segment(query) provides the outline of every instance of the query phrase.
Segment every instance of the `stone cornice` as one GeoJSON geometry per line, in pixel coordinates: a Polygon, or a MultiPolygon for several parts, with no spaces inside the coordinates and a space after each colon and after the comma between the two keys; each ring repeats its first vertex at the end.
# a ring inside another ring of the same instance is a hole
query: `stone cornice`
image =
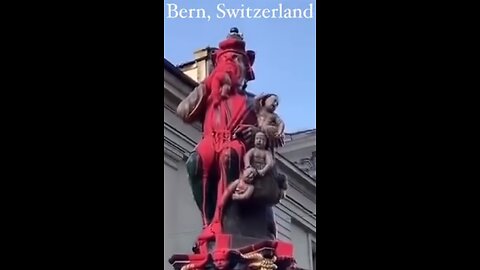
{"type": "Polygon", "coordinates": [[[164,69],[176,77],[185,84],[193,88],[197,86],[199,84],[183,73],[180,69],[176,67],[170,62],[166,59],[164,57],[164,69]]]}
{"type": "Polygon", "coordinates": [[[184,134],[180,132],[175,128],[169,124],[164,122],[164,129],[166,130],[166,134],[164,136],[164,142],[173,146],[184,153],[190,153],[195,146],[196,146],[196,142],[184,134]],[[173,140],[172,137],[176,137],[180,140],[173,140]],[[182,142],[185,144],[181,145],[177,142],[182,142]]]}
{"type": "Polygon", "coordinates": [[[277,152],[275,155],[280,164],[281,164],[299,176],[299,180],[303,180],[301,182],[308,188],[316,188],[316,180],[292,162],[286,158],[281,154],[277,152]]]}
{"type": "Polygon", "coordinates": [[[316,215],[296,202],[292,198],[288,197],[280,201],[280,203],[276,205],[277,208],[284,212],[292,218],[296,220],[313,232],[316,232],[316,215]]]}

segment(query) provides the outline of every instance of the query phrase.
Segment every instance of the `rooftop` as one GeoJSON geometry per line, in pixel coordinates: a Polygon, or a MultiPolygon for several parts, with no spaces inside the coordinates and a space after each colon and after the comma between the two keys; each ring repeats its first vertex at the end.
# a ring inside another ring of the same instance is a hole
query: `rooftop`
{"type": "Polygon", "coordinates": [[[306,129],[308,130],[304,130],[291,133],[285,133],[285,142],[288,142],[303,138],[311,137],[316,136],[316,129],[306,129]]]}
{"type": "Polygon", "coordinates": [[[182,63],[177,65],[177,68],[181,69],[194,64],[198,61],[200,61],[208,58],[209,57],[209,53],[213,52],[218,49],[216,48],[207,46],[206,48],[203,48],[196,51],[196,52],[205,51],[207,52],[207,55],[203,57],[186,62],[182,63]]]}
{"type": "Polygon", "coordinates": [[[168,60],[164,58],[164,68],[174,75],[179,79],[183,81],[189,85],[192,86],[192,89],[199,85],[198,84],[197,82],[196,82],[191,78],[185,74],[178,68],[169,61],[168,60]]]}

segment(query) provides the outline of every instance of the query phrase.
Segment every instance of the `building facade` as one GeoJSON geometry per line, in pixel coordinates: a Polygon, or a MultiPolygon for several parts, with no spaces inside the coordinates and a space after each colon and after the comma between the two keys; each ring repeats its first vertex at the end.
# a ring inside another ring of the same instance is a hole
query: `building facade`
{"type": "MultiPolygon", "coordinates": [[[[196,207],[189,185],[185,165],[188,155],[193,151],[197,141],[201,138],[201,123],[185,124],[175,113],[177,105],[185,98],[196,85],[208,75],[212,68],[211,62],[209,59],[212,49],[207,48],[194,53],[195,60],[176,67],[166,59],[164,59],[164,177],[164,196],[165,220],[164,233],[165,237],[164,250],[164,266],[166,270],[170,267],[167,260],[172,254],[185,253],[191,253],[192,246],[202,227],[200,213],[196,207]]],[[[316,130],[287,134],[287,142],[284,148],[280,150],[276,156],[276,160],[279,171],[288,176],[289,186],[286,197],[274,208],[279,240],[293,242],[298,266],[304,269],[315,269],[316,258],[316,163],[312,155],[316,150],[316,130]]]]}

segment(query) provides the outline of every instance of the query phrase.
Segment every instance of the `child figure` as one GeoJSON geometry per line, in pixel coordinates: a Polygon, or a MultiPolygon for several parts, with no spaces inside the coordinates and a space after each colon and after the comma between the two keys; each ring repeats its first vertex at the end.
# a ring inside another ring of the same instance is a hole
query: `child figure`
{"type": "Polygon", "coordinates": [[[244,200],[248,199],[252,196],[254,189],[252,182],[255,176],[255,169],[251,168],[246,168],[243,172],[240,178],[232,182],[227,188],[223,195],[221,202],[221,207],[225,204],[230,197],[234,200],[244,200]]]}
{"type": "Polygon", "coordinates": [[[252,182],[257,175],[263,176],[274,166],[274,160],[271,152],[266,149],[266,135],[262,132],[257,132],[255,136],[255,147],[249,150],[244,157],[245,169],[241,177],[230,184],[222,197],[222,204],[223,206],[230,196],[233,200],[246,200],[252,197],[254,189],[252,182]]]}
{"type": "Polygon", "coordinates": [[[275,111],[279,104],[278,97],[274,94],[269,94],[267,95],[261,95],[257,100],[257,121],[258,125],[262,131],[266,133],[268,138],[272,141],[272,145],[269,145],[274,148],[283,145],[283,135],[285,127],[284,123],[281,119],[275,112],[275,111]]]}
{"type": "Polygon", "coordinates": [[[247,152],[244,157],[244,163],[246,168],[253,167],[256,171],[258,175],[263,176],[272,168],[274,164],[274,160],[271,152],[267,148],[267,140],[266,136],[263,132],[259,131],[255,135],[254,147],[247,152]]]}
{"type": "Polygon", "coordinates": [[[253,180],[255,175],[255,171],[251,168],[244,170],[243,177],[238,180],[235,180],[239,182],[238,183],[235,188],[232,197],[233,200],[243,200],[248,199],[252,196],[254,189],[254,187],[252,183],[253,180]]]}

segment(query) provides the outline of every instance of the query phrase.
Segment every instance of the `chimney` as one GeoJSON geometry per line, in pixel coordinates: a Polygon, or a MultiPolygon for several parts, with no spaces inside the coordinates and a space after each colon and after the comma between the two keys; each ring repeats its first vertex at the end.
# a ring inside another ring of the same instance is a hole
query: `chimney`
{"type": "Polygon", "coordinates": [[[188,76],[197,82],[201,82],[212,72],[213,68],[213,64],[211,58],[212,54],[215,50],[215,48],[206,47],[208,48],[201,49],[194,52],[194,60],[180,65],[178,66],[182,72],[183,72],[188,76]]]}

